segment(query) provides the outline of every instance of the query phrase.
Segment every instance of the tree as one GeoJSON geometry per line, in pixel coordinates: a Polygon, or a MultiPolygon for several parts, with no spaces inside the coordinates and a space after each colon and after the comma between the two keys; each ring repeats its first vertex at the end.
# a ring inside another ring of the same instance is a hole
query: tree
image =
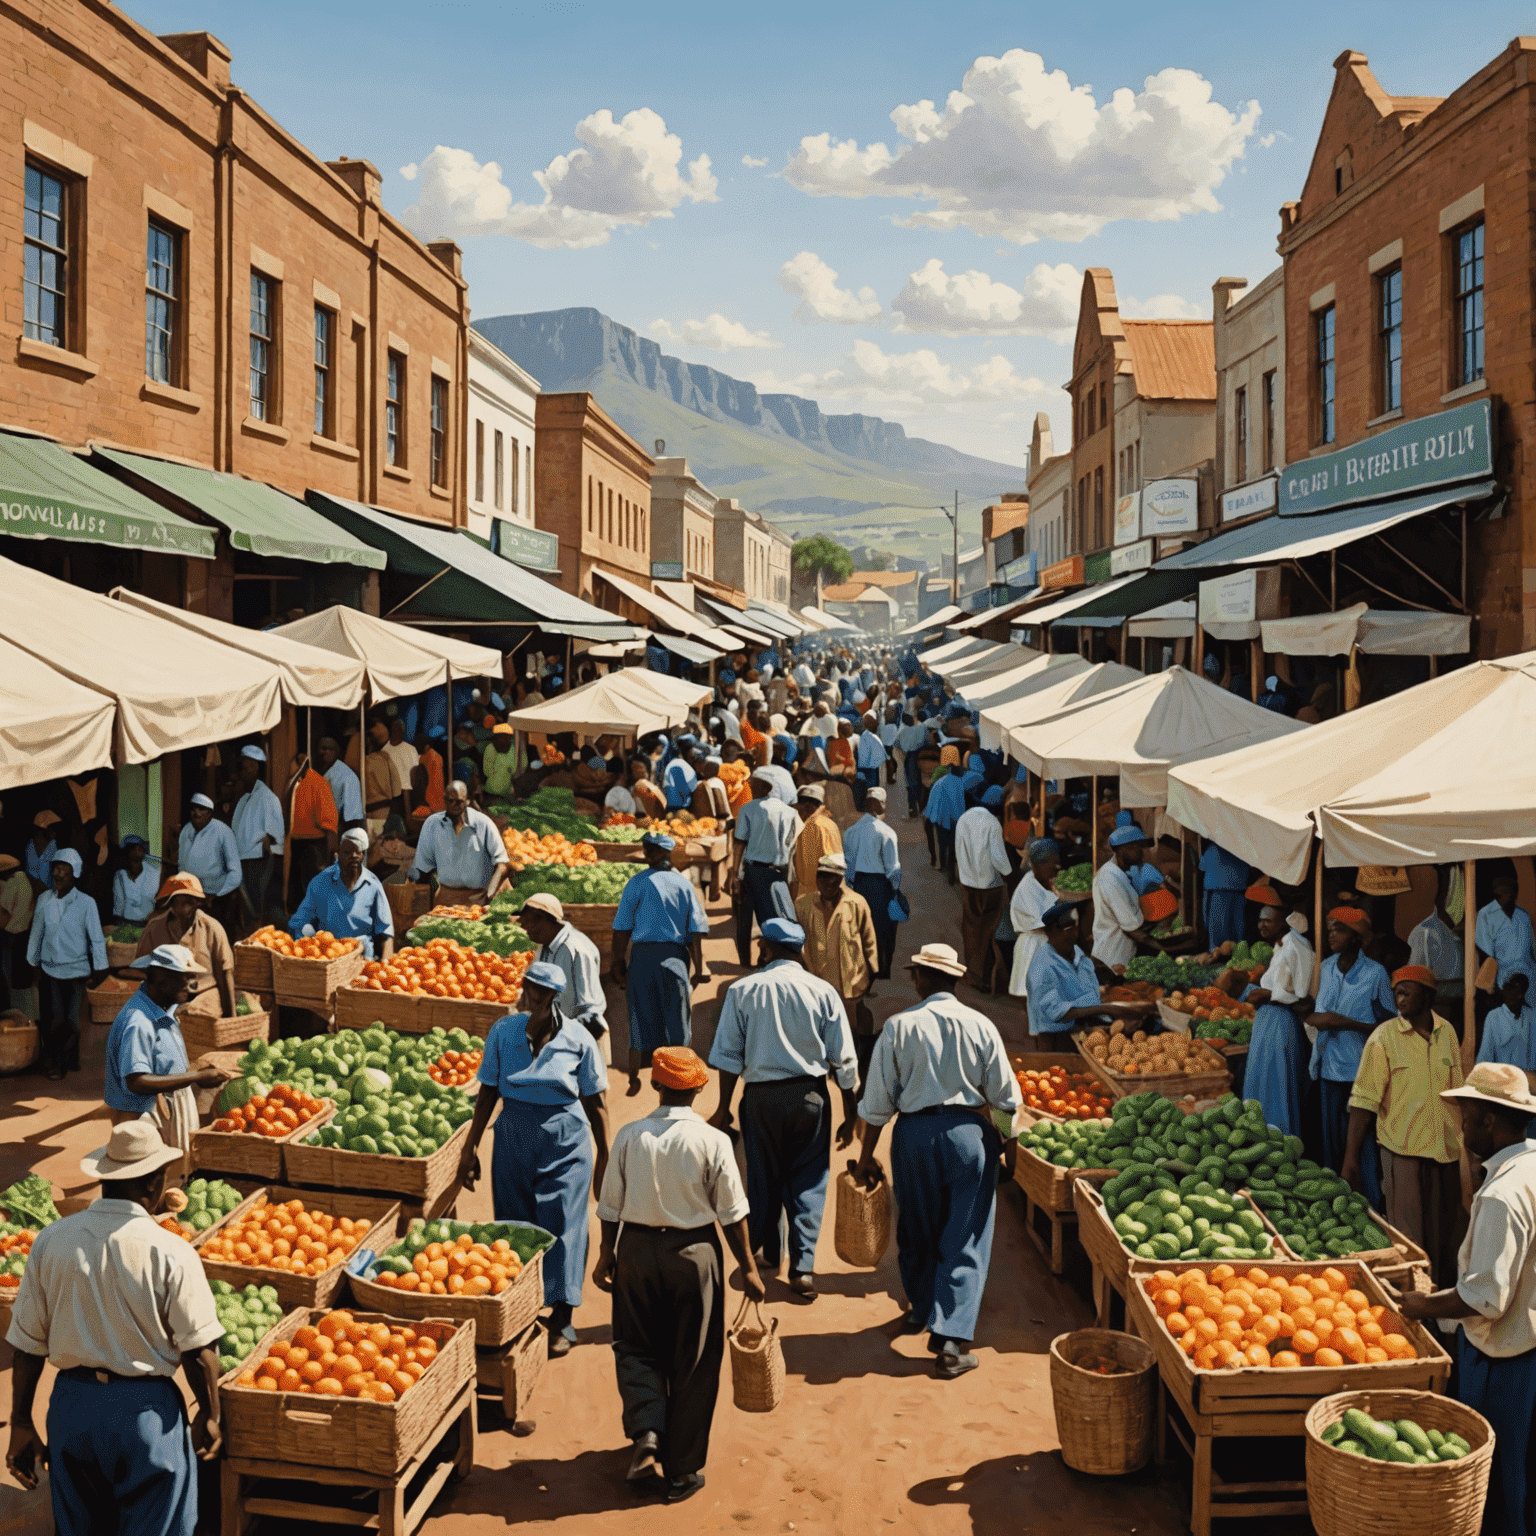
{"type": "Polygon", "coordinates": [[[793,545],[791,555],[795,569],[820,578],[826,584],[833,585],[845,582],[852,576],[853,562],[850,552],[826,534],[818,534],[798,541],[793,545]]]}
{"type": "Polygon", "coordinates": [[[885,571],[891,568],[893,558],[887,551],[868,551],[867,560],[867,569],[874,571],[885,571]]]}

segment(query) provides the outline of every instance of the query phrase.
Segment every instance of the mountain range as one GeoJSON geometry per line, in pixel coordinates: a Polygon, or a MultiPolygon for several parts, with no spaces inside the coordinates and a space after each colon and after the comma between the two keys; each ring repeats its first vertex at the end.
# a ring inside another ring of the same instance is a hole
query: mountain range
{"type": "Polygon", "coordinates": [[[1023,490],[1026,471],[908,435],[901,425],[863,414],[826,414],[815,401],[790,394],[762,393],[751,383],[665,353],[658,344],[589,307],[478,319],[473,327],[535,377],[545,392],[588,391],[622,427],[651,451],[656,438],[665,440],[667,454],[685,456],[693,473],[717,495],[736,497],[798,536],[827,527],[844,544],[909,544],[915,538],[949,549],[949,525],[937,509],[960,491],[964,542],[973,545],[980,529],[965,516],[965,502],[994,501],[1004,490],[1023,490]]]}

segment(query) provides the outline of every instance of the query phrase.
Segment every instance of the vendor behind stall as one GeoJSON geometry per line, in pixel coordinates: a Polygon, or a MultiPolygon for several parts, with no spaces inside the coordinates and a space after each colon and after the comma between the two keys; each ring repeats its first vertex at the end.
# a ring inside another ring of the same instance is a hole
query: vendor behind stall
{"type": "Polygon", "coordinates": [[[1038,1048],[1048,1048],[1042,1037],[1062,1037],[1084,1020],[1138,1020],[1155,1009],[1156,1004],[1139,1002],[1103,1003],[1095,963],[1078,947],[1079,925],[1076,904],[1059,901],[1040,915],[1039,922],[1044,939],[1031,958],[1026,986],[1029,1028],[1038,1048]]]}
{"type": "Polygon", "coordinates": [[[386,960],[394,951],[393,917],[383,887],[377,877],[363,866],[369,839],[364,829],[352,829],[343,835],[336,862],[313,877],[300,904],[289,921],[289,930],[293,938],[324,931],[340,939],[360,938],[368,958],[386,960]]]}
{"type": "Polygon", "coordinates": [[[445,789],[445,811],[428,817],[419,831],[415,863],[409,878],[420,882],[433,873],[438,878],[437,901],[446,905],[475,905],[487,902],[504,886],[510,862],[501,833],[489,816],[469,805],[469,789],[462,780],[453,780],[445,789]]]}
{"type": "Polygon", "coordinates": [[[160,880],[158,861],[152,866],[147,858],[148,841],[137,834],[128,834],[121,841],[122,866],[114,872],[112,914],[115,922],[141,925],[147,921],[153,912],[160,880]]]}
{"type": "Polygon", "coordinates": [[[1138,826],[1132,824],[1116,827],[1109,837],[1110,856],[1100,868],[1093,881],[1094,918],[1092,944],[1094,960],[1107,967],[1125,966],[1135,955],[1138,941],[1147,941],[1145,920],[1131,872],[1143,863],[1147,838],[1138,826]]]}
{"type": "Polygon", "coordinates": [[[135,963],[164,945],[185,946],[193,955],[200,968],[190,1001],[184,1004],[182,1012],[220,1019],[234,1016],[236,1007],[232,949],[224,926],[208,912],[204,888],[195,876],[183,873],[169,877],[160,890],[156,911],[144,928],[137,945],[135,963]]]}
{"type": "Polygon", "coordinates": [[[188,824],[180,829],[177,846],[179,871],[197,876],[212,906],[223,918],[229,911],[232,899],[241,886],[243,870],[235,834],[229,825],[214,818],[214,802],[206,794],[194,793],[191,797],[188,824]]]}

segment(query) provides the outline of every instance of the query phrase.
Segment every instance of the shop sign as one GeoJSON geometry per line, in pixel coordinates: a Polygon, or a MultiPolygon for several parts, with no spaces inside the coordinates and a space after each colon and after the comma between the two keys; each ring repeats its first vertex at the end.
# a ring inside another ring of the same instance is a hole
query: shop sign
{"type": "Polygon", "coordinates": [[[1119,498],[1115,507],[1113,543],[1117,546],[1130,544],[1140,536],[1141,495],[1139,491],[1119,498]]]}
{"type": "Polygon", "coordinates": [[[1222,493],[1221,498],[1221,519],[1223,523],[1263,512],[1273,511],[1276,507],[1278,498],[1278,477],[1269,476],[1222,493]]]}
{"type": "Polygon", "coordinates": [[[997,572],[997,582],[1010,587],[1030,587],[1035,585],[1036,563],[1036,556],[1033,551],[1008,563],[997,572]]]}
{"type": "Polygon", "coordinates": [[[684,567],[682,562],[652,562],[650,568],[650,575],[653,580],[683,581],[684,577],[684,567]]]}
{"type": "Polygon", "coordinates": [[[1086,556],[1083,563],[1083,579],[1088,583],[1093,584],[1108,580],[1111,572],[1110,561],[1110,550],[1101,550],[1086,556]]]}
{"type": "Polygon", "coordinates": [[[1140,532],[1142,536],[1162,536],[1197,531],[1199,526],[1198,505],[1198,482],[1193,479],[1166,479],[1149,482],[1141,492],[1140,532]]]}
{"type": "Polygon", "coordinates": [[[1313,457],[1288,468],[1280,477],[1279,514],[1296,515],[1422,491],[1493,474],[1491,403],[1485,399],[1397,425],[1334,453],[1313,457]]]}
{"type": "Polygon", "coordinates": [[[1254,623],[1279,617],[1280,571],[1276,566],[1249,569],[1201,582],[1198,589],[1197,617],[1201,624],[1254,623]]]}
{"type": "Polygon", "coordinates": [[[1153,556],[1153,540],[1144,538],[1138,542],[1111,552],[1110,563],[1110,575],[1117,576],[1150,569],[1153,556]]]}
{"type": "Polygon", "coordinates": [[[1045,589],[1054,589],[1082,585],[1084,581],[1084,563],[1082,555],[1076,555],[1046,567],[1039,573],[1038,584],[1045,589]]]}
{"type": "Polygon", "coordinates": [[[510,562],[531,570],[552,573],[560,572],[558,535],[545,531],[533,529],[499,518],[494,520],[495,552],[510,562]]]}

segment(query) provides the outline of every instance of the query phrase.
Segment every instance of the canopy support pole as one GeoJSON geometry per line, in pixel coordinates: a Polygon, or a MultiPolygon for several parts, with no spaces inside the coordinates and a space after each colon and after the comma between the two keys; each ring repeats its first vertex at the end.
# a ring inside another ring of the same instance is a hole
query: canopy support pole
{"type": "Polygon", "coordinates": [[[1043,773],[1038,776],[1039,788],[1039,827],[1038,836],[1044,838],[1047,834],[1046,807],[1046,783],[1043,773]]]}
{"type": "Polygon", "coordinates": [[[1452,592],[1378,534],[1375,539],[1384,549],[1393,554],[1417,574],[1445,596],[1448,600],[1464,609],[1464,605],[1452,592]]]}
{"type": "MultiPolygon", "coordinates": [[[[447,744],[447,757],[452,758],[451,744],[455,727],[453,697],[453,682],[450,674],[444,683],[447,705],[447,744]]],[[[486,702],[489,707],[489,697],[486,702]]]]}
{"type": "Polygon", "coordinates": [[[1298,560],[1293,558],[1289,563],[1293,570],[1307,582],[1317,594],[1320,600],[1326,600],[1326,596],[1319,585],[1305,569],[1298,560]]]}
{"type": "Polygon", "coordinates": [[[1337,555],[1336,550],[1330,550],[1330,612],[1337,612],[1337,555]]]}
{"type": "Polygon", "coordinates": [[[1258,639],[1250,640],[1250,669],[1251,689],[1250,698],[1255,704],[1259,701],[1263,676],[1263,656],[1262,641],[1258,639]]]}
{"type": "Polygon", "coordinates": [[[444,566],[441,570],[419,586],[403,600],[381,617],[388,619],[398,612],[443,576],[449,573],[454,568],[450,566],[444,566]]]}
{"type": "Polygon", "coordinates": [[[1413,601],[1395,592],[1376,581],[1355,570],[1346,563],[1344,567],[1346,573],[1354,576],[1376,590],[1419,611],[1436,612],[1430,605],[1413,601]]]}
{"type": "Polygon", "coordinates": [[[1095,773],[1091,778],[1091,862],[1096,873],[1099,865],[1098,855],[1099,849],[1099,802],[1098,777],[1095,773]]]}
{"type": "Polygon", "coordinates": [[[1467,611],[1467,546],[1468,542],[1467,521],[1467,509],[1463,503],[1460,515],[1460,538],[1461,550],[1460,573],[1461,605],[1463,612],[1467,611]]]}
{"type": "Polygon", "coordinates": [[[1323,892],[1323,846],[1320,838],[1315,844],[1314,919],[1314,963],[1312,993],[1314,1000],[1320,987],[1325,938],[1323,922],[1324,897],[1323,892]]]}
{"type": "Polygon", "coordinates": [[[1475,1062],[1476,1051],[1475,1008],[1475,979],[1477,968],[1475,937],[1475,892],[1476,864],[1474,860],[1466,860],[1463,869],[1465,890],[1463,927],[1464,961],[1463,1032],[1461,1046],[1461,1056],[1464,1075],[1470,1072],[1475,1062]]]}

